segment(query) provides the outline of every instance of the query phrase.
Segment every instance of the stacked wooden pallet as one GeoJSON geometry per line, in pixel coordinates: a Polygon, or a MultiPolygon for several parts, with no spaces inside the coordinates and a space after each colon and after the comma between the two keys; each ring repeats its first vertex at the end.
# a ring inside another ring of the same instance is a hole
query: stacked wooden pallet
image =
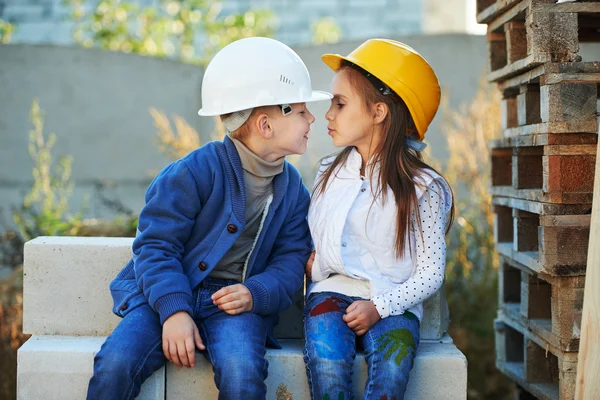
{"type": "Polygon", "coordinates": [[[496,363],[498,368],[528,393],[543,399],[574,399],[582,311],[598,133],[598,107],[600,95],[600,61],[583,60],[578,53],[580,41],[600,41],[600,2],[557,3],[553,0],[477,0],[478,22],[488,24],[490,66],[489,81],[497,83],[502,93],[502,121],[503,137],[491,142],[492,187],[495,227],[496,250],[500,256],[499,312],[496,322],[496,363]]]}

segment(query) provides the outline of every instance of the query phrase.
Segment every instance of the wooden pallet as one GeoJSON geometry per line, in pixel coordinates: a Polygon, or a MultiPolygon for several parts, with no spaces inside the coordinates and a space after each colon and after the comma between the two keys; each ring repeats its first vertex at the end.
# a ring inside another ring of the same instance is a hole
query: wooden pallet
{"type": "Polygon", "coordinates": [[[489,45],[490,81],[501,81],[548,62],[577,62],[582,60],[578,54],[580,41],[596,40],[598,25],[600,18],[600,2],[585,3],[585,5],[572,6],[541,0],[525,0],[518,2],[503,0],[489,6],[505,12],[490,13],[497,17],[492,21],[486,18],[489,22],[487,36],[489,45]]]}
{"type": "Polygon", "coordinates": [[[564,352],[574,352],[578,351],[581,332],[581,322],[585,281],[585,276],[575,276],[559,277],[541,274],[537,274],[526,267],[506,257],[500,256],[499,283],[499,308],[512,319],[519,322],[530,331],[551,345],[564,352]]]}
{"type": "Polygon", "coordinates": [[[522,135],[548,133],[596,133],[598,128],[597,119],[598,108],[597,103],[600,98],[600,61],[594,62],[548,63],[539,66],[529,71],[504,81],[498,85],[503,94],[501,123],[505,138],[522,135]]]}
{"type": "Polygon", "coordinates": [[[592,200],[594,175],[598,136],[594,134],[573,134],[567,135],[552,134],[511,137],[490,141],[491,153],[491,171],[492,177],[490,190],[493,195],[542,202],[565,204],[591,204],[592,200]]]}
{"type": "Polygon", "coordinates": [[[496,249],[499,254],[514,260],[538,274],[545,274],[555,276],[572,276],[585,274],[589,234],[591,205],[566,205],[542,203],[519,199],[494,196],[492,200],[495,216],[494,233],[496,244],[496,249]]]}
{"type": "Polygon", "coordinates": [[[495,321],[496,351],[496,367],[528,392],[541,399],[550,400],[570,400],[574,399],[578,352],[563,352],[547,343],[542,339],[538,337],[517,321],[513,320],[500,310],[495,321]]]}

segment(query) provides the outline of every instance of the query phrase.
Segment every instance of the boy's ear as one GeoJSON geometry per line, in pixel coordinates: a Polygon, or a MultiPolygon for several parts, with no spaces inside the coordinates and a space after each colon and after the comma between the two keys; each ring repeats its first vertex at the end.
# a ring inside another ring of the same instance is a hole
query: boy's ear
{"type": "Polygon", "coordinates": [[[260,113],[257,117],[255,121],[255,125],[258,131],[264,139],[269,139],[273,136],[273,128],[270,123],[268,115],[265,113],[260,113]]]}
{"type": "Polygon", "coordinates": [[[385,119],[389,111],[388,107],[385,103],[381,102],[377,102],[379,103],[374,104],[372,108],[373,119],[375,124],[379,124],[383,122],[385,119]]]}

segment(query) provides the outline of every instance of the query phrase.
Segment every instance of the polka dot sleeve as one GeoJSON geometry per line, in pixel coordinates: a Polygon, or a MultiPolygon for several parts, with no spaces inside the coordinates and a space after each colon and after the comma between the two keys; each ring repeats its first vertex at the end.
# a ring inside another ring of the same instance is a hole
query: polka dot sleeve
{"type": "Polygon", "coordinates": [[[415,233],[416,248],[412,252],[414,258],[416,255],[416,269],[414,273],[409,279],[392,290],[379,296],[374,296],[372,299],[381,317],[385,318],[391,315],[400,315],[410,308],[426,300],[440,289],[444,280],[446,252],[445,233],[448,213],[451,205],[451,193],[445,182],[437,180],[430,184],[419,199],[418,205],[421,227],[421,231],[413,214],[413,229],[415,233]]]}

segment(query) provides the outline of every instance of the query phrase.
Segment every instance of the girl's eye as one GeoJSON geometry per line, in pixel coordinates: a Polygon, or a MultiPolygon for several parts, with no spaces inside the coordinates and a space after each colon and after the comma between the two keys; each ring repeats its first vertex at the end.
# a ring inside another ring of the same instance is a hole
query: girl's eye
{"type": "Polygon", "coordinates": [[[338,108],[342,109],[341,108],[345,105],[342,103],[337,103],[338,108]]]}

